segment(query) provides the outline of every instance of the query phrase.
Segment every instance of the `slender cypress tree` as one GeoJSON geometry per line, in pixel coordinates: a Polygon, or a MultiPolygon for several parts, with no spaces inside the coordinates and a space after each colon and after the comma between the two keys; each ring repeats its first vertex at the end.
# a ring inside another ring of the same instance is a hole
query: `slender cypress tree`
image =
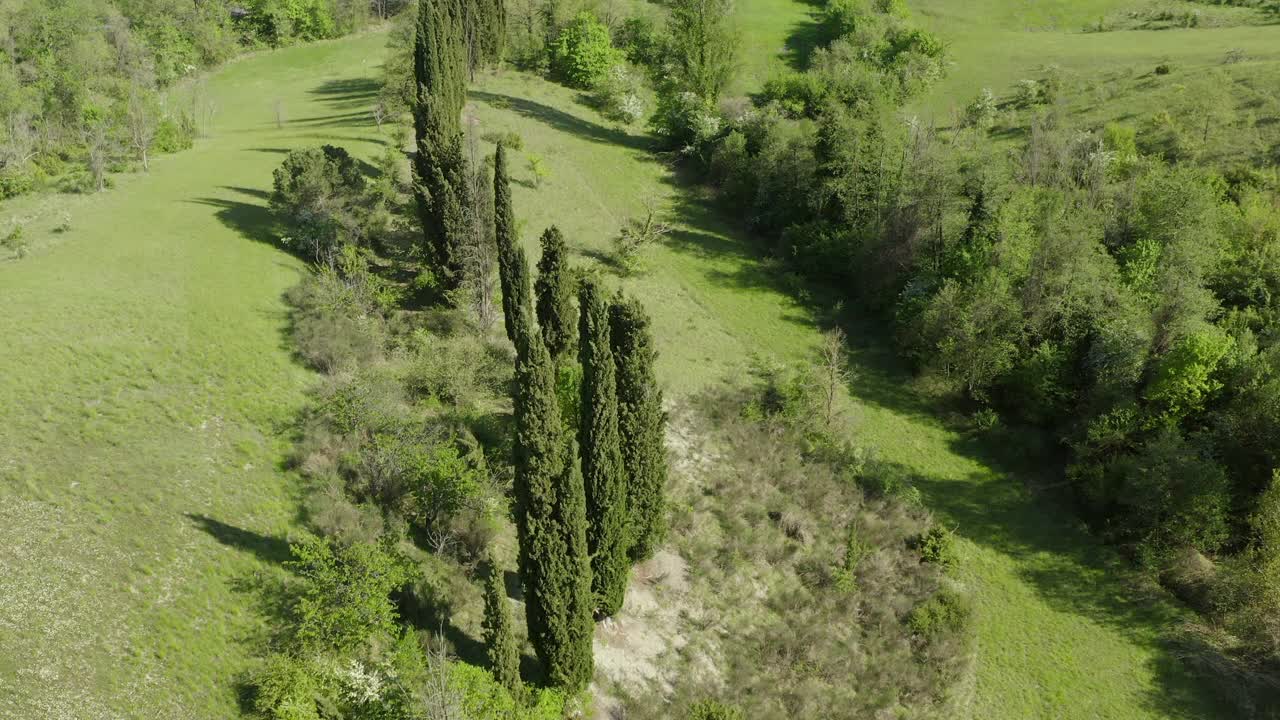
{"type": "MultiPolygon", "coordinates": [[[[585,529],[585,499],[575,448],[563,429],[555,383],[555,366],[531,320],[527,290],[516,310],[521,336],[517,342],[515,413],[516,429],[515,485],[517,526],[520,546],[520,569],[525,592],[528,633],[551,683],[575,691],[584,687],[592,672],[591,637],[593,629],[590,614],[593,603],[585,529]]],[[[522,249],[516,248],[514,264],[519,274],[526,276],[523,286],[527,288],[527,268],[522,249]]]]}
{"type": "Polygon", "coordinates": [[[470,203],[470,191],[460,123],[461,110],[465,102],[466,50],[461,0],[421,0],[417,21],[413,63],[416,85],[414,115],[416,150],[413,166],[417,207],[424,234],[424,248],[434,271],[446,287],[455,287],[460,279],[463,247],[470,229],[466,209],[470,203]]]}
{"type": "Polygon", "coordinates": [[[520,572],[523,585],[529,637],[550,678],[562,646],[567,644],[564,629],[567,603],[564,594],[565,542],[556,515],[556,489],[563,472],[563,435],[554,383],[553,366],[537,333],[528,333],[517,344],[516,387],[514,402],[516,432],[515,443],[515,493],[520,572]]]}
{"type": "Polygon", "coordinates": [[[529,292],[527,275],[518,267],[517,258],[521,251],[516,234],[516,226],[512,205],[510,184],[504,146],[499,143],[495,156],[494,186],[495,230],[505,328],[509,340],[516,345],[525,334],[520,322],[529,320],[519,312],[526,305],[529,292]]]}
{"type": "Polygon", "coordinates": [[[640,302],[619,294],[610,307],[610,340],[617,373],[618,421],[623,465],[625,469],[629,520],[630,558],[636,562],[651,556],[665,534],[665,487],[667,476],[666,451],[664,441],[666,418],[662,405],[662,393],[657,384],[654,366],[656,355],[650,328],[650,319],[640,302]]]}
{"type": "Polygon", "coordinates": [[[487,656],[495,679],[515,695],[519,697],[523,688],[519,672],[519,649],[514,634],[509,606],[502,578],[502,571],[491,554],[488,561],[488,572],[485,583],[485,611],[483,623],[484,638],[487,646],[487,656]]]}
{"type": "Polygon", "coordinates": [[[544,341],[553,358],[560,358],[573,350],[577,336],[576,317],[572,302],[572,292],[567,253],[567,247],[562,234],[557,227],[552,226],[541,235],[541,256],[538,266],[538,277],[535,283],[536,310],[544,341]]]}
{"type": "Polygon", "coordinates": [[[464,0],[464,10],[466,11],[469,67],[472,73],[478,68],[499,63],[505,50],[505,42],[507,15],[504,0],[464,0]]]}
{"type": "Polygon", "coordinates": [[[592,640],[594,631],[593,612],[596,605],[592,587],[592,564],[588,548],[588,524],[584,483],[580,467],[577,442],[570,438],[568,442],[562,479],[557,488],[557,518],[562,530],[566,548],[565,562],[566,634],[567,640],[553,669],[555,683],[573,692],[581,691],[590,682],[594,668],[592,640]]]}
{"type": "Polygon", "coordinates": [[[580,288],[580,355],[582,367],[581,400],[582,418],[580,432],[588,524],[588,544],[592,559],[592,579],[598,617],[610,617],[622,606],[628,578],[628,559],[626,489],[620,446],[614,360],[611,348],[608,306],[595,282],[586,280],[580,288]]]}

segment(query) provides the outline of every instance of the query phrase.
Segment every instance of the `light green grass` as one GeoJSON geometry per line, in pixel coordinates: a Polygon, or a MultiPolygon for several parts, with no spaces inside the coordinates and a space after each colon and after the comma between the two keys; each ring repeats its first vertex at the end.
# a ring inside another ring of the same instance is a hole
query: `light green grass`
{"type": "MultiPolygon", "coordinates": [[[[1101,17],[1140,5],[1126,0],[1046,0],[1034,3],[1017,0],[981,0],[959,3],[948,0],[910,0],[909,5],[917,21],[940,35],[947,44],[952,63],[946,78],[916,105],[918,110],[944,124],[984,88],[990,88],[998,95],[1007,95],[1014,84],[1022,78],[1035,78],[1046,65],[1057,65],[1069,74],[1100,79],[1109,74],[1148,75],[1160,62],[1171,62],[1190,73],[1223,67],[1223,61],[1231,50],[1242,50],[1249,61],[1232,70],[1247,70],[1250,65],[1266,64],[1273,72],[1280,64],[1280,24],[1149,31],[1084,32],[1083,27],[1101,17]]],[[[1118,115],[1131,110],[1122,99],[1114,99],[1118,115]]]]}
{"type": "Polygon", "coordinates": [[[288,442],[283,436],[311,380],[285,350],[283,291],[297,281],[302,266],[290,257],[242,233],[266,219],[263,198],[282,148],[370,132],[335,125],[369,103],[324,81],[367,75],[381,54],[382,36],[265,54],[238,62],[212,79],[205,94],[217,104],[211,135],[180,155],[156,158],[149,175],[122,176],[112,191],[84,198],[32,197],[4,206],[4,216],[26,218],[34,253],[23,261],[0,264],[0,568],[0,716],[10,718],[223,718],[237,715],[236,684],[264,622],[257,599],[235,589],[287,553],[282,539],[295,525],[294,483],[279,467],[288,442]],[[294,124],[275,130],[273,101],[280,96],[294,124]],[[71,232],[51,234],[65,208],[72,216],[71,232]]]}

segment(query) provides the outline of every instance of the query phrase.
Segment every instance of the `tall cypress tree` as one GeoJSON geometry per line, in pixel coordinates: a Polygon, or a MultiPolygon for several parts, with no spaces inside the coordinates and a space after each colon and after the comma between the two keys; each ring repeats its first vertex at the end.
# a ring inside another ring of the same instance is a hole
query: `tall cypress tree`
{"type": "Polygon", "coordinates": [[[664,441],[666,418],[654,368],[656,353],[650,328],[651,320],[640,303],[620,293],[610,307],[610,342],[615,363],[618,406],[618,421],[623,465],[625,469],[629,522],[630,556],[633,561],[644,560],[651,556],[665,534],[665,488],[667,476],[666,451],[664,441]]]}
{"type": "Polygon", "coordinates": [[[577,336],[576,317],[572,303],[572,292],[566,243],[558,227],[552,226],[541,235],[541,256],[538,266],[538,277],[535,283],[536,311],[544,341],[553,358],[560,358],[574,349],[577,336]]]}
{"type": "Polygon", "coordinates": [[[557,486],[556,517],[562,532],[565,545],[564,569],[565,627],[565,643],[560,646],[556,660],[550,667],[551,678],[555,684],[573,692],[581,691],[590,682],[594,668],[592,641],[594,629],[593,612],[596,605],[592,587],[592,565],[588,547],[588,526],[584,483],[580,467],[577,442],[569,438],[561,481],[557,486]]]}
{"type": "Polygon", "coordinates": [[[502,577],[502,571],[491,554],[488,560],[488,572],[485,582],[485,609],[483,628],[488,660],[495,679],[515,695],[519,696],[523,689],[519,672],[519,649],[515,638],[509,606],[502,577]]]}
{"type": "Polygon", "coordinates": [[[619,436],[614,360],[611,347],[608,306],[595,281],[585,281],[580,288],[580,357],[582,366],[581,405],[582,418],[580,430],[588,525],[588,544],[592,559],[592,586],[596,597],[598,617],[607,617],[616,613],[623,603],[629,571],[628,556],[626,490],[619,436]]]}
{"type": "Polygon", "coordinates": [[[529,292],[527,276],[518,265],[517,256],[520,249],[512,205],[512,197],[506,159],[505,147],[500,143],[496,149],[494,178],[495,234],[498,256],[500,281],[506,333],[510,341],[518,345],[524,333],[521,323],[523,319],[520,312],[527,302],[529,292]]]}
{"type": "Polygon", "coordinates": [[[507,14],[504,0],[464,0],[464,8],[466,13],[469,67],[472,72],[481,67],[500,63],[505,49],[505,41],[507,14]]]}
{"type": "MultiPolygon", "coordinates": [[[[520,570],[525,593],[529,636],[552,684],[576,691],[584,687],[592,672],[590,611],[593,606],[585,529],[585,498],[575,450],[562,425],[555,383],[555,367],[530,319],[527,291],[516,310],[521,336],[517,342],[515,412],[516,429],[515,484],[517,528],[520,547],[520,570]]],[[[522,249],[517,248],[514,264],[518,273],[527,277],[527,268],[522,249]]]]}
{"type": "Polygon", "coordinates": [[[466,209],[470,203],[470,192],[459,117],[465,101],[466,48],[462,0],[421,0],[417,21],[413,65],[416,84],[414,115],[416,150],[413,166],[417,207],[424,234],[424,248],[434,271],[446,287],[455,287],[460,279],[463,247],[470,229],[466,209]]]}

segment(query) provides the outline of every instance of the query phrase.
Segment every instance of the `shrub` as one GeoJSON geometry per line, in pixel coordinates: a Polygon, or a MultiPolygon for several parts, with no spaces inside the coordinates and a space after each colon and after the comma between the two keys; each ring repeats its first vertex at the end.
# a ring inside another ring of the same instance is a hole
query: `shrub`
{"type": "Polygon", "coordinates": [[[610,68],[620,63],[623,59],[622,53],[612,46],[608,28],[591,13],[584,10],[576,16],[569,26],[562,30],[552,50],[551,60],[553,73],[560,79],[574,87],[589,89],[604,76],[610,68]]]}
{"type": "Polygon", "coordinates": [[[1155,67],[1154,73],[1157,75],[1168,75],[1172,70],[1172,66],[1167,63],[1161,63],[1155,67]]]}
{"type": "Polygon", "coordinates": [[[702,700],[692,706],[688,714],[688,720],[744,720],[745,716],[743,712],[739,707],[714,700],[702,700]]]}
{"type": "Polygon", "coordinates": [[[987,129],[994,125],[998,114],[997,102],[993,93],[990,89],[984,88],[979,94],[965,109],[965,121],[967,125],[982,129],[987,129]]]}
{"type": "Polygon", "coordinates": [[[645,116],[645,104],[643,98],[643,85],[639,77],[623,64],[615,64],[593,85],[593,99],[596,105],[606,117],[628,124],[635,124],[645,116]]]}
{"type": "Polygon", "coordinates": [[[958,562],[958,557],[955,547],[955,537],[953,531],[935,523],[917,539],[917,548],[920,553],[922,562],[932,563],[944,568],[953,568],[958,562]]]}
{"type": "Polygon", "coordinates": [[[659,90],[656,110],[651,122],[652,129],[667,140],[669,145],[687,155],[693,155],[705,161],[708,157],[714,140],[718,138],[723,126],[722,120],[710,104],[692,92],[681,91],[669,84],[659,90]]]}
{"type": "Polygon", "coordinates": [[[25,258],[28,252],[29,245],[24,236],[24,229],[22,225],[16,225],[2,238],[0,238],[0,246],[12,252],[16,258],[20,259],[25,258]]]}
{"type": "Polygon", "coordinates": [[[409,566],[403,558],[383,546],[359,543],[348,547],[336,546],[327,539],[311,538],[290,546],[294,557],[288,564],[304,582],[305,586],[297,607],[298,616],[297,637],[305,648],[349,650],[376,636],[397,637],[397,612],[390,595],[409,579],[409,566]]]}
{"type": "Polygon", "coordinates": [[[0,171],[0,199],[7,199],[30,192],[34,187],[36,182],[34,173],[26,169],[14,166],[9,166],[0,171]]]}
{"type": "Polygon", "coordinates": [[[189,117],[185,115],[178,119],[171,117],[164,117],[157,125],[151,148],[157,153],[173,153],[190,148],[194,143],[195,132],[194,126],[189,117]]]}
{"type": "Polygon", "coordinates": [[[502,144],[507,150],[518,151],[522,151],[524,147],[523,139],[521,135],[514,131],[490,131],[482,134],[482,139],[493,144],[502,144]]]}
{"type": "Polygon", "coordinates": [[[908,614],[907,625],[913,633],[919,636],[932,639],[945,633],[957,633],[965,629],[972,614],[972,607],[968,600],[956,591],[944,588],[923,603],[917,606],[908,614]]]}
{"type": "Polygon", "coordinates": [[[271,207],[284,218],[290,229],[290,234],[281,239],[285,245],[315,261],[328,264],[336,262],[341,246],[358,238],[361,231],[356,215],[364,188],[364,180],[353,158],[341,147],[325,146],[291,151],[273,176],[273,190],[270,200],[271,207]]]}

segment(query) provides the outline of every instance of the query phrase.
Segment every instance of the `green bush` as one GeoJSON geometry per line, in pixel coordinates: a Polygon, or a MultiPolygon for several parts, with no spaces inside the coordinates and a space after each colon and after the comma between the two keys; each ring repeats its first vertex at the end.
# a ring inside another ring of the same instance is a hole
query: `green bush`
{"type": "Polygon", "coordinates": [[[958,562],[958,555],[955,548],[955,536],[953,531],[935,523],[917,539],[917,548],[920,553],[922,562],[932,563],[944,568],[953,568],[958,562]]]}
{"type": "Polygon", "coordinates": [[[569,25],[561,31],[551,53],[552,73],[561,80],[574,87],[586,89],[596,84],[611,68],[623,61],[623,54],[612,46],[608,28],[591,13],[583,10],[569,25]]]}
{"type": "Polygon", "coordinates": [[[739,707],[714,700],[707,699],[697,702],[691,707],[687,716],[688,720],[744,720],[745,716],[743,712],[739,707]]]}
{"type": "Polygon", "coordinates": [[[186,115],[180,118],[166,117],[161,120],[157,126],[151,149],[157,153],[173,153],[190,148],[194,143],[194,125],[186,115]]]}
{"type": "Polygon", "coordinates": [[[965,629],[972,615],[972,607],[969,600],[954,590],[942,589],[926,601],[915,607],[907,616],[907,625],[915,635],[931,639],[946,633],[958,633],[965,629]]]}

